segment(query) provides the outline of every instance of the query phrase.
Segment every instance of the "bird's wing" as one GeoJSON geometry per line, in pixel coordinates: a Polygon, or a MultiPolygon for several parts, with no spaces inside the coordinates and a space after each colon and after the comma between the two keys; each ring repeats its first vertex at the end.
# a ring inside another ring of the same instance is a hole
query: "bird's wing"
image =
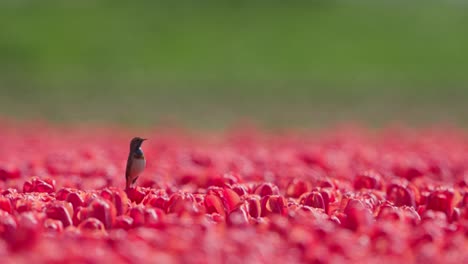
{"type": "Polygon", "coordinates": [[[128,182],[130,175],[131,165],[131,161],[132,159],[131,154],[128,156],[126,168],[126,174],[125,172],[126,179],[128,182]]]}

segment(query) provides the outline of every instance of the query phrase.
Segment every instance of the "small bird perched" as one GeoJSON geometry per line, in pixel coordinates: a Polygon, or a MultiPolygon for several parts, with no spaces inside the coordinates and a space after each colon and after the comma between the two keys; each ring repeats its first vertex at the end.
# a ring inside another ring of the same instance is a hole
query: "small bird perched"
{"type": "Polygon", "coordinates": [[[126,189],[134,185],[136,181],[145,168],[146,162],[141,146],[146,139],[136,137],[131,140],[130,145],[130,150],[127,162],[126,171],[126,189]]]}

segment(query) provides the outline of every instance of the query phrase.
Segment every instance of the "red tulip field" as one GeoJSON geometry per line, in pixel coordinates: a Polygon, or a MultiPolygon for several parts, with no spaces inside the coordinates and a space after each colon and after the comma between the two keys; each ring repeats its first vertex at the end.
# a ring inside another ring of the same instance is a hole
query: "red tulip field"
{"type": "Polygon", "coordinates": [[[343,127],[319,131],[266,132],[253,129],[237,129],[216,133],[196,133],[150,129],[138,132],[108,127],[59,127],[41,124],[14,124],[2,120],[0,127],[0,263],[334,263],[468,263],[468,133],[456,128],[418,129],[392,128],[377,130],[355,127],[343,127]],[[146,168],[133,188],[125,190],[125,171],[130,139],[136,135],[148,138],[142,146],[147,162],[146,168]]]}

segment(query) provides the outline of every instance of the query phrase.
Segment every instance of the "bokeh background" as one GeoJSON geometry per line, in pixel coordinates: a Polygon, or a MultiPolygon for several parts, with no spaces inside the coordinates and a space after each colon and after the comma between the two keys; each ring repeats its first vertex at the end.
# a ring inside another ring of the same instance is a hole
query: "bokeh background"
{"type": "Polygon", "coordinates": [[[0,4],[0,115],[21,120],[46,119],[56,122],[106,122],[146,126],[176,124],[200,128],[225,127],[244,119],[266,127],[319,127],[339,122],[360,122],[375,127],[399,120],[409,125],[444,123],[466,126],[468,119],[468,4],[464,1],[348,1],[344,0],[310,1],[210,0],[188,1],[120,1],[116,0],[64,1],[2,0],[0,4]]]}

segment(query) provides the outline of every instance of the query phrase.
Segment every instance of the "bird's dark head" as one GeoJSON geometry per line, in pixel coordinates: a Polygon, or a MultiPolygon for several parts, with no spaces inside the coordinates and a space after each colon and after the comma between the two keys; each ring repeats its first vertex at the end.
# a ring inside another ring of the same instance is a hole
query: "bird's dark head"
{"type": "Polygon", "coordinates": [[[131,140],[130,145],[130,149],[133,150],[140,148],[143,142],[143,141],[148,140],[143,138],[137,137],[135,137],[131,140]]]}

